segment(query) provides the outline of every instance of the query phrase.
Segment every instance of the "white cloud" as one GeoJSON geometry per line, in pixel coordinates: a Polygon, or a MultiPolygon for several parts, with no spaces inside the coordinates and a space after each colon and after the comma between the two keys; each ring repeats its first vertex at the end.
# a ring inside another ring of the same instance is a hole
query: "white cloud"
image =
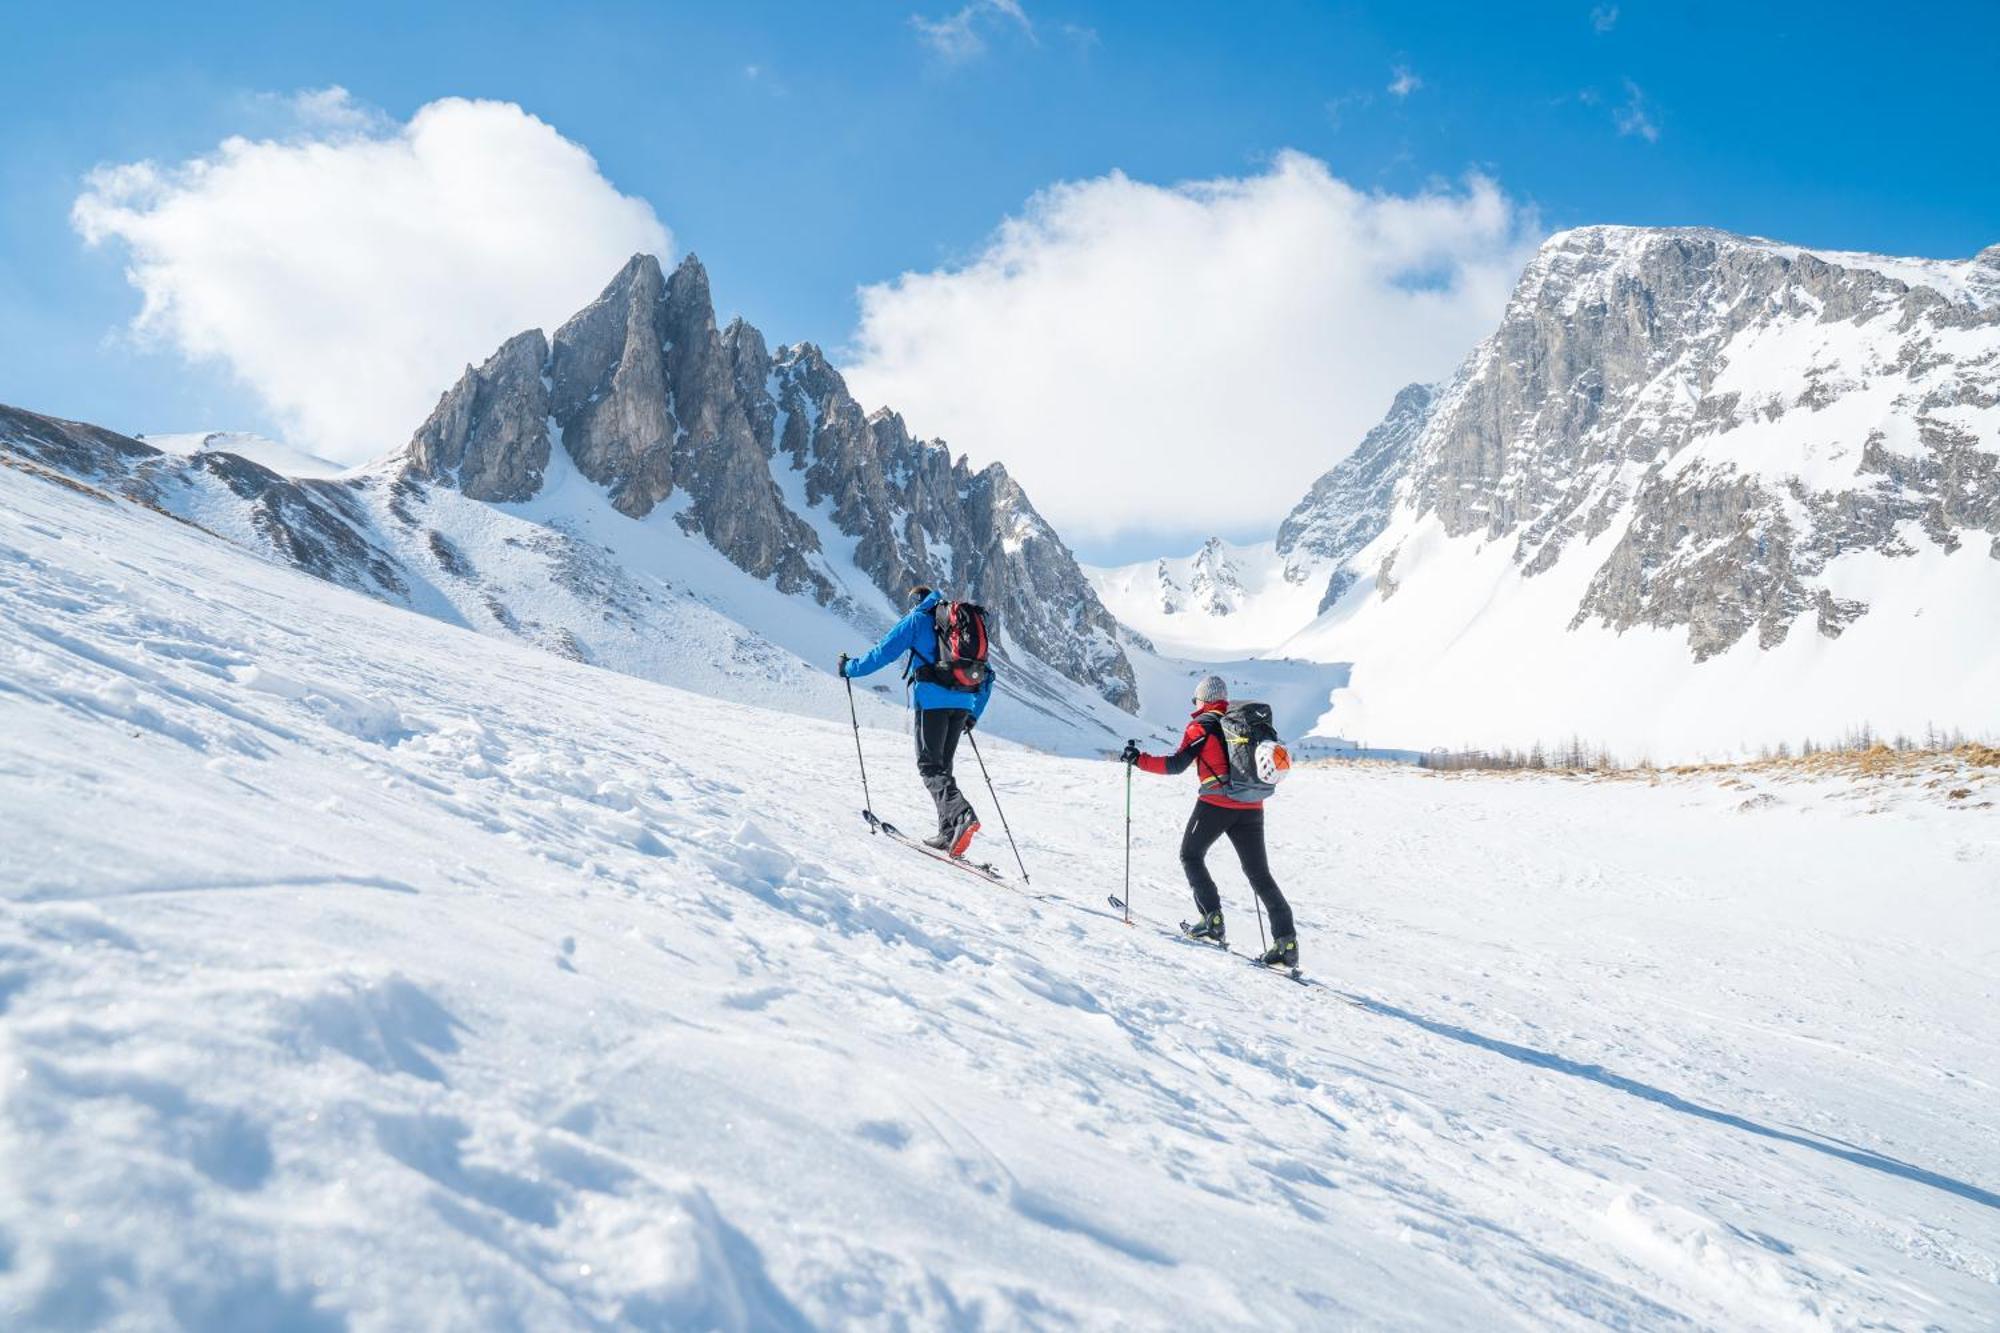
{"type": "Polygon", "coordinates": [[[1397,65],[1392,68],[1392,79],[1385,91],[1398,98],[1405,98],[1424,86],[1424,81],[1405,66],[1397,65]]]}
{"type": "Polygon", "coordinates": [[[1593,7],[1590,16],[1592,26],[1595,32],[1602,34],[1612,31],[1621,15],[1618,5],[1600,5],[1593,7]]]}
{"type": "Polygon", "coordinates": [[[982,462],[1002,459],[1064,535],[1089,540],[1159,530],[1272,528],[1316,476],[1354,446],[1406,382],[1444,377],[1495,324],[1534,238],[1535,221],[1485,178],[1412,196],[1365,193],[1335,178],[1318,159],[1288,151],[1263,174],[1162,187],[1115,175],[1056,186],[1038,195],[966,264],[863,288],[850,380],[865,403],[894,405],[918,432],[941,435],[982,462]]]}
{"type": "Polygon", "coordinates": [[[955,12],[936,20],[913,14],[909,21],[922,42],[947,63],[964,63],[983,53],[986,48],[985,28],[995,22],[1012,22],[1033,42],[1035,38],[1034,26],[1018,0],[972,0],[955,12]]]}
{"type": "Polygon", "coordinates": [[[513,103],[448,99],[429,103],[403,125],[356,104],[337,88],[293,98],[296,133],[282,139],[229,138],[208,155],[165,167],[148,161],[93,171],[72,211],[73,224],[89,243],[122,242],[129,253],[127,276],[144,298],[132,329],[193,359],[225,364],[270,407],[293,444],[342,461],[358,461],[403,444],[468,362],[482,361],[507,337],[531,326],[548,329],[590,300],[635,250],[668,255],[672,239],[647,203],[618,193],[586,151],[513,103]]]}
{"type": "Polygon", "coordinates": [[[1628,77],[1623,83],[1628,97],[1625,105],[1614,110],[1614,121],[1621,136],[1639,136],[1650,142],[1657,142],[1660,132],[1653,118],[1648,100],[1640,87],[1628,77]]]}

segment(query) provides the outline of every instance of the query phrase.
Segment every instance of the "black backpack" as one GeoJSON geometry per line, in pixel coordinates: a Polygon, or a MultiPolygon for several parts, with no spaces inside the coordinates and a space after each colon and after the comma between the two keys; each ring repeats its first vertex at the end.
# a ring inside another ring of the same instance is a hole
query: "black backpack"
{"type": "Polygon", "coordinates": [[[1290,764],[1289,752],[1276,731],[1270,705],[1248,701],[1232,703],[1224,712],[1203,714],[1204,724],[1213,726],[1220,734],[1228,761],[1215,794],[1246,802],[1260,802],[1275,794],[1278,784],[1289,774],[1290,764]]]}
{"type": "Polygon", "coordinates": [[[936,638],[934,663],[919,665],[913,652],[909,677],[958,691],[976,692],[988,679],[989,637],[986,608],[969,602],[940,601],[933,610],[936,638]]]}

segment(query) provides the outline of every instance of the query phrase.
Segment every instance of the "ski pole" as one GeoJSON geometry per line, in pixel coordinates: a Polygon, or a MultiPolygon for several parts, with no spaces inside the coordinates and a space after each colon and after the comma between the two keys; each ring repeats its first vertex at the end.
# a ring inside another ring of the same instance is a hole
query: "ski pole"
{"type": "Polygon", "coordinates": [[[1255,909],[1259,927],[1260,941],[1260,954],[1267,952],[1269,947],[1266,942],[1263,917],[1261,907],[1261,899],[1253,892],[1253,905],[1255,909]]]}
{"type": "Polygon", "coordinates": [[[851,678],[843,675],[843,679],[846,684],[857,753],[857,759],[864,791],[864,816],[872,832],[876,832],[879,821],[872,811],[872,798],[869,793],[858,725],[858,714],[855,707],[851,678]]]}
{"type": "Polygon", "coordinates": [[[1125,857],[1123,903],[1124,921],[1129,925],[1131,920],[1130,909],[1131,824],[1132,810],[1132,765],[1128,762],[1125,766],[1126,771],[1125,834],[1125,857]]]}
{"type": "Polygon", "coordinates": [[[978,761],[996,811],[1000,816],[1003,827],[1020,869],[1024,884],[1029,884],[1030,880],[1017,845],[1012,836],[1011,831],[983,760],[972,732],[967,729],[966,738],[971,745],[978,761]]]}

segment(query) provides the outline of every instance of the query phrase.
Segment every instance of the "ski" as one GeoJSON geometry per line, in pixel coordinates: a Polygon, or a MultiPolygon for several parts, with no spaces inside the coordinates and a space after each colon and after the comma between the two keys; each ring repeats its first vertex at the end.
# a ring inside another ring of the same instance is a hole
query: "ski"
{"type": "Polygon", "coordinates": [[[873,830],[883,834],[899,845],[906,847],[933,860],[976,876],[992,883],[1011,888],[1016,887],[990,863],[957,858],[927,846],[920,840],[903,833],[898,827],[865,810],[863,816],[873,830]]]}
{"type": "Polygon", "coordinates": [[[980,877],[993,883],[1011,886],[1008,880],[991,863],[951,857],[946,853],[936,850],[885,825],[885,831],[892,840],[930,859],[980,877]]]}
{"type": "Polygon", "coordinates": [[[1247,958],[1252,966],[1264,971],[1274,973],[1301,985],[1311,984],[1298,967],[1287,967],[1281,964],[1266,964],[1259,958],[1247,958]]]}
{"type": "Polygon", "coordinates": [[[1260,957],[1246,954],[1225,944],[1218,944],[1211,940],[1191,935],[1189,923],[1182,920],[1177,938],[1192,945],[1203,946],[1226,952],[1246,961],[1259,970],[1276,974],[1303,986],[1311,986],[1321,984],[1305,976],[1299,968],[1280,965],[1265,964],[1260,957]]]}

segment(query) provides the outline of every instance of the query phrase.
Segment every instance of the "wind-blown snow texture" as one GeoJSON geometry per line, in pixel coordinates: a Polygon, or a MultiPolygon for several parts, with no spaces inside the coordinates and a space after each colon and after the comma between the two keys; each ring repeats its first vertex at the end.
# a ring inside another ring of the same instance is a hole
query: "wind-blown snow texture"
{"type": "MultiPolygon", "coordinates": [[[[1121,769],[987,745],[1040,897],[976,884],[862,831],[847,727],[705,698],[420,616],[261,560],[189,525],[0,455],[0,1318],[9,1328],[940,1327],[1990,1327],[2000,1304],[2000,1044],[1993,1033],[2000,828],[1993,811],[1809,783],[1760,800],[1701,781],[1655,786],[1441,778],[1376,767],[1301,770],[1271,809],[1276,864],[1298,909],[1311,990],[1155,931],[1185,910],[1172,852],[1190,792],[1181,781],[1137,785],[1133,930],[1101,905],[1120,878],[1121,769]]],[[[879,806],[909,821],[923,803],[899,732],[865,733],[879,806]]],[[[1238,938],[1256,938],[1233,868],[1223,876],[1238,938]]]]}

